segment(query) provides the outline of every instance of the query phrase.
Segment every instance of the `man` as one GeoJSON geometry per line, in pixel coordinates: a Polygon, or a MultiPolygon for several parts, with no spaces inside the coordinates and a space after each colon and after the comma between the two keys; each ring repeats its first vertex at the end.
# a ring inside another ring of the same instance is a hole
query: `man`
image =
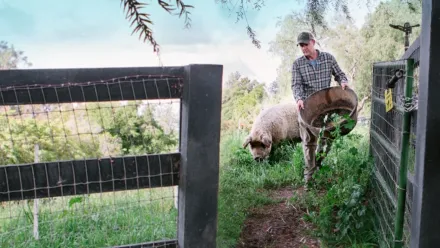
{"type": "MultiPolygon", "coordinates": [[[[299,45],[304,55],[294,61],[292,68],[292,89],[294,97],[297,103],[298,111],[304,108],[303,101],[313,93],[322,89],[330,87],[332,74],[338,83],[344,90],[348,85],[348,81],[346,75],[340,68],[333,55],[329,53],[320,51],[315,48],[315,37],[309,32],[301,32],[297,38],[297,45],[299,45]]],[[[329,151],[332,141],[323,139],[319,146],[317,145],[319,133],[315,133],[306,127],[299,117],[300,134],[302,141],[305,163],[304,178],[307,186],[313,174],[321,165],[324,156],[320,156],[316,162],[316,152],[321,153],[323,148],[326,147],[325,154],[329,151]]]]}

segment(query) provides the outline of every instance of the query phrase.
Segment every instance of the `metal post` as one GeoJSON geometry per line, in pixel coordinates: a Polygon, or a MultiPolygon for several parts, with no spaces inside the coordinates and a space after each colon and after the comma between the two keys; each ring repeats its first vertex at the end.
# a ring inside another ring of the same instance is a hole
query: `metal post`
{"type": "Polygon", "coordinates": [[[440,91],[440,70],[437,68],[440,63],[440,35],[435,32],[439,32],[440,22],[440,1],[436,0],[423,0],[422,19],[421,45],[420,62],[420,77],[418,107],[417,126],[416,153],[416,187],[414,191],[414,197],[412,211],[411,234],[411,247],[418,248],[439,247],[440,241],[440,236],[437,234],[440,229],[440,160],[440,154],[439,150],[440,144],[440,111],[438,110],[440,103],[440,98],[438,95],[440,91]]]}
{"type": "Polygon", "coordinates": [[[181,154],[178,211],[178,248],[216,247],[217,217],[217,203],[219,176],[219,153],[220,131],[223,65],[190,65],[185,68],[185,78],[182,97],[181,154]]]}
{"type": "Polygon", "coordinates": [[[402,31],[405,33],[404,40],[404,49],[405,53],[408,49],[409,47],[409,34],[413,33],[412,32],[412,28],[415,27],[419,27],[420,25],[418,24],[411,26],[409,22],[405,22],[403,26],[399,25],[396,25],[390,24],[390,28],[391,27],[398,30],[402,31]]]}
{"type": "Polygon", "coordinates": [[[406,64],[405,97],[404,104],[405,104],[403,116],[402,135],[401,149],[400,158],[399,178],[397,190],[398,194],[397,210],[396,210],[394,246],[395,248],[399,248],[403,247],[403,230],[404,224],[405,202],[406,198],[407,176],[408,157],[410,132],[411,122],[411,113],[405,109],[412,102],[413,82],[413,77],[414,63],[413,59],[408,59],[406,64]]]}

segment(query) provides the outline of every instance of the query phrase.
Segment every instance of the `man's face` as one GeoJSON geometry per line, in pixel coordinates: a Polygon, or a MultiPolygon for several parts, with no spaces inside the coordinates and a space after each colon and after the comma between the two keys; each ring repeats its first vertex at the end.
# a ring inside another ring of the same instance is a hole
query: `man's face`
{"type": "Polygon", "coordinates": [[[314,40],[311,40],[308,44],[302,43],[299,44],[299,45],[301,48],[301,50],[305,56],[311,56],[314,49],[314,40]]]}

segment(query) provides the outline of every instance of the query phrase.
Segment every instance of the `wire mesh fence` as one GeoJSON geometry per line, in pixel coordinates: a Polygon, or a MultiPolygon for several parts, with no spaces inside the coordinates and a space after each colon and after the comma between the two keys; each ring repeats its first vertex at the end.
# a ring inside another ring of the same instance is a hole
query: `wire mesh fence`
{"type": "Polygon", "coordinates": [[[371,118],[370,130],[371,134],[371,154],[373,155],[375,164],[373,181],[373,185],[375,196],[372,203],[376,214],[376,227],[380,235],[379,239],[381,247],[394,247],[395,242],[402,242],[408,247],[410,234],[409,236],[411,214],[412,190],[414,181],[412,176],[415,160],[415,127],[417,112],[417,73],[412,73],[417,67],[405,60],[396,60],[398,61],[382,62],[375,63],[373,67],[373,74],[371,118]],[[399,218],[399,180],[401,164],[401,160],[402,150],[408,149],[408,168],[406,190],[406,199],[404,209],[404,215],[403,232],[402,237],[396,237],[396,219],[399,218]],[[410,113],[411,122],[410,129],[409,145],[405,148],[407,142],[402,142],[404,123],[404,113],[410,113]],[[387,110],[387,91],[389,83],[393,81],[393,77],[396,79],[394,88],[391,89],[392,97],[392,108],[387,110]],[[412,97],[408,98],[405,94],[405,88],[409,78],[414,82],[412,89],[412,97]],[[396,71],[399,70],[408,74],[404,74],[402,78],[396,78],[396,71]]]}
{"type": "Polygon", "coordinates": [[[159,240],[177,240],[177,206],[176,189],[178,175],[180,112],[179,87],[182,83],[183,78],[164,75],[127,75],[127,76],[96,81],[72,82],[65,81],[40,84],[19,84],[15,82],[0,84],[0,247],[103,247],[142,243],[159,240]]]}

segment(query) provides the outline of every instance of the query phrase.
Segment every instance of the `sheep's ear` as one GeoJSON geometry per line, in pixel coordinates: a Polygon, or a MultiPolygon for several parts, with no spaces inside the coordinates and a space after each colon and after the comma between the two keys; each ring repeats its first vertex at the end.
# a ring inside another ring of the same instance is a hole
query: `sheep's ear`
{"type": "Polygon", "coordinates": [[[266,136],[263,136],[262,138],[262,142],[266,147],[270,147],[272,145],[272,141],[266,136]]]}
{"type": "Polygon", "coordinates": [[[251,136],[248,136],[245,140],[242,146],[243,146],[244,150],[246,148],[251,141],[251,136]]]}

